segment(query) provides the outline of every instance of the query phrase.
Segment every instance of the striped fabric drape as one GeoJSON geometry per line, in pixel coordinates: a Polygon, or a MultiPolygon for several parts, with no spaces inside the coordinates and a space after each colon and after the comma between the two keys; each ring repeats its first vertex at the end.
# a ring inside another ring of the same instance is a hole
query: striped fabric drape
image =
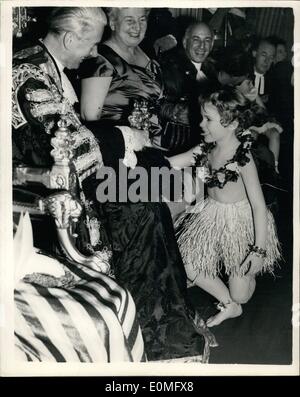
{"type": "Polygon", "coordinates": [[[261,36],[266,36],[280,32],[281,27],[284,14],[284,9],[272,8],[260,8],[255,11],[257,16],[255,20],[255,26],[257,34],[261,36]]]}
{"type": "MultiPolygon", "coordinates": [[[[265,37],[271,35],[276,35],[287,41],[288,45],[291,45],[293,41],[293,28],[294,20],[292,8],[264,7],[258,7],[256,8],[241,8],[246,12],[247,18],[251,23],[254,29],[253,33],[259,36],[265,37]]],[[[203,13],[203,8],[171,8],[169,9],[172,13],[173,17],[186,16],[193,17],[200,21],[201,21],[203,13]]]]}
{"type": "Polygon", "coordinates": [[[186,16],[194,18],[197,20],[201,21],[202,17],[202,9],[200,8],[169,8],[170,11],[175,18],[181,16],[186,16]]]}
{"type": "Polygon", "coordinates": [[[69,269],[76,278],[76,284],[50,288],[37,283],[20,281],[15,290],[15,352],[17,360],[28,361],[67,362],[134,362],[145,361],[142,333],[137,320],[135,305],[131,296],[128,291],[122,288],[112,279],[102,274],[78,265],[73,265],[69,269]]]}
{"type": "Polygon", "coordinates": [[[264,37],[272,35],[275,35],[287,41],[288,47],[291,47],[293,40],[293,35],[294,17],[292,8],[272,8],[259,8],[255,9],[255,16],[253,20],[255,29],[255,33],[259,36],[264,37]]]}

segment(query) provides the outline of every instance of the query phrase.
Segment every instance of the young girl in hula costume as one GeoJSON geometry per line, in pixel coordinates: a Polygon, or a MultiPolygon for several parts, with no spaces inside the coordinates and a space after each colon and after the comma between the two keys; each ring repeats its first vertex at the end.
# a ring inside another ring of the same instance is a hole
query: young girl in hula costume
{"type": "Polygon", "coordinates": [[[274,265],[280,258],[279,244],[273,217],[266,207],[257,172],[250,150],[252,141],[251,134],[247,129],[252,123],[255,117],[245,98],[232,87],[211,94],[202,101],[201,111],[203,118],[201,125],[204,132],[204,141],[195,151],[196,155],[197,175],[207,184],[208,197],[203,201],[196,204],[190,212],[182,215],[176,223],[178,242],[188,277],[192,284],[198,286],[219,300],[218,308],[220,312],[206,321],[209,327],[216,326],[226,319],[239,316],[242,312],[241,304],[245,303],[251,298],[256,286],[255,277],[257,273],[272,272],[274,265]],[[222,266],[229,277],[228,288],[219,276],[222,266]]]}

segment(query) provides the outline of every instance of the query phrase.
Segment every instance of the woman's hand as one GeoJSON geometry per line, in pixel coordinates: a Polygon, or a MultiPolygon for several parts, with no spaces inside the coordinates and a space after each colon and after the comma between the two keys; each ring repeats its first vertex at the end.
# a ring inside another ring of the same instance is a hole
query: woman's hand
{"type": "Polygon", "coordinates": [[[262,268],[263,262],[263,258],[259,257],[254,254],[249,253],[249,254],[246,258],[242,263],[240,267],[242,274],[249,276],[255,276],[262,268]]]}
{"type": "Polygon", "coordinates": [[[167,158],[170,163],[171,167],[176,169],[180,169],[195,165],[194,148],[193,148],[188,151],[174,156],[170,157],[167,158]]]}

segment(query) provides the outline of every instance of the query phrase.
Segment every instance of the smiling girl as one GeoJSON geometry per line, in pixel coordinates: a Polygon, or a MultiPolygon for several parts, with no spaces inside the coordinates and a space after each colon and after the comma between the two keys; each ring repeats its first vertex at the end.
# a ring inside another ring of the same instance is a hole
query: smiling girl
{"type": "Polygon", "coordinates": [[[232,87],[212,94],[203,101],[201,110],[203,118],[201,126],[204,132],[204,144],[200,145],[197,151],[197,171],[208,187],[208,197],[202,202],[197,203],[191,213],[185,214],[176,222],[178,242],[189,280],[212,295],[220,301],[218,308],[221,312],[207,320],[207,325],[211,327],[219,324],[226,319],[239,316],[242,312],[241,304],[246,303],[251,297],[255,289],[255,277],[258,272],[273,272],[274,263],[280,258],[279,246],[273,217],[266,207],[254,162],[250,152],[251,142],[251,135],[247,129],[251,124],[253,116],[245,98],[232,87]],[[227,286],[219,276],[223,265],[229,278],[227,286]]]}

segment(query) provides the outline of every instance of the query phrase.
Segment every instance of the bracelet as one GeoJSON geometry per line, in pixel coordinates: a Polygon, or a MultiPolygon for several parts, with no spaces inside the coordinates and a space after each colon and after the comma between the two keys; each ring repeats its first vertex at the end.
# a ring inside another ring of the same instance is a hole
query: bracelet
{"type": "Polygon", "coordinates": [[[249,244],[250,251],[248,252],[251,253],[252,253],[258,257],[264,258],[268,255],[267,254],[266,250],[257,246],[249,244]]]}

